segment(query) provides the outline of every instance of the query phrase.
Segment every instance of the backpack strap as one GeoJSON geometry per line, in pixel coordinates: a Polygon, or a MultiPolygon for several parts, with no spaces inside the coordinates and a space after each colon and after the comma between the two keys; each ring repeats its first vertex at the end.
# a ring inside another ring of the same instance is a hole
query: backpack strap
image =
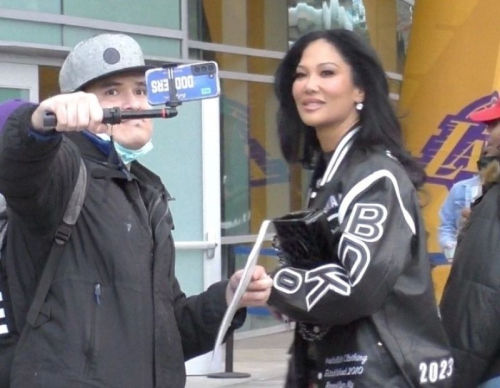
{"type": "Polygon", "coordinates": [[[78,218],[82,208],[86,193],[87,185],[87,170],[82,159],[81,160],[77,181],[64,214],[62,223],[57,229],[52,247],[39,282],[35,295],[27,316],[27,321],[31,326],[35,327],[44,322],[39,317],[47,295],[59,264],[59,260],[65,246],[71,235],[72,229],[78,218]]]}

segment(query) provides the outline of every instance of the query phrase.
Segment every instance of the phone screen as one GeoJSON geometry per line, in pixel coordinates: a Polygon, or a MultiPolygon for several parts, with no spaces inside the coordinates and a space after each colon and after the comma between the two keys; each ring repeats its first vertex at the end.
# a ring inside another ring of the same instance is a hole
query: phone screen
{"type": "MultiPolygon", "coordinates": [[[[218,71],[218,65],[214,62],[203,62],[201,63],[180,65],[174,68],[174,80],[177,92],[177,97],[180,102],[185,102],[216,97],[220,95],[220,85],[218,71]]],[[[150,105],[163,105],[170,100],[168,73],[166,68],[156,68],[146,71],[146,83],[148,100],[150,105]]]]}

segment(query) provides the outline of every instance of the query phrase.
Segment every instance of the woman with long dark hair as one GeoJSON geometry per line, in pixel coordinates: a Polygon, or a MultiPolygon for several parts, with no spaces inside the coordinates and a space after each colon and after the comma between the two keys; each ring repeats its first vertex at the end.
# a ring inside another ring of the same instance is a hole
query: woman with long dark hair
{"type": "Polygon", "coordinates": [[[282,61],[276,74],[275,89],[279,101],[278,130],[282,152],[288,163],[299,162],[314,169],[306,211],[276,220],[277,245],[283,264],[275,275],[270,305],[297,322],[286,387],[346,387],[365,388],[388,387],[450,387],[453,367],[447,340],[438,316],[426,250],[425,235],[417,194],[425,179],[425,173],[404,147],[400,125],[390,103],[388,85],[384,71],[374,50],[355,34],[345,30],[316,31],[300,38],[291,48],[282,61]],[[290,235],[283,232],[283,219],[290,235]],[[293,225],[300,231],[294,236],[293,225]]]}

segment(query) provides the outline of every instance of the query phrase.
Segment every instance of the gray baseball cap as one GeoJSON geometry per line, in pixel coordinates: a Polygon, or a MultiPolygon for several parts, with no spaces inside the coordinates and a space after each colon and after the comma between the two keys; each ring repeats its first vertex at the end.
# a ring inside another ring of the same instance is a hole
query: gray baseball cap
{"type": "Polygon", "coordinates": [[[90,83],[104,77],[116,74],[116,73],[134,71],[145,71],[153,66],[145,66],[144,56],[138,43],[132,37],[122,34],[100,34],[77,44],[69,54],[62,66],[59,75],[59,84],[61,92],[66,93],[81,90],[90,83]]]}

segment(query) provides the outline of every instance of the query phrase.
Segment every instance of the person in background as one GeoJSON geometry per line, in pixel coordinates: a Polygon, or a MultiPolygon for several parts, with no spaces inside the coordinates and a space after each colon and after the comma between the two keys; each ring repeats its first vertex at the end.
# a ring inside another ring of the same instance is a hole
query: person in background
{"type": "Polygon", "coordinates": [[[454,388],[500,388],[500,208],[500,102],[496,102],[492,107],[471,113],[470,119],[486,124],[489,137],[484,162],[488,164],[481,171],[481,178],[483,182],[483,194],[475,202],[459,239],[453,263],[440,306],[443,324],[451,343],[455,363],[454,388]]]}
{"type": "Polygon", "coordinates": [[[439,215],[441,221],[438,230],[438,236],[440,245],[447,260],[451,262],[456,248],[458,235],[469,215],[471,206],[474,201],[482,195],[482,189],[481,172],[488,164],[490,160],[498,154],[500,146],[500,134],[490,130],[480,156],[477,162],[478,173],[472,177],[455,183],[452,187],[447,197],[440,210],[439,215]]]}
{"type": "MultiPolygon", "coordinates": [[[[59,82],[62,93],[37,104],[13,101],[0,105],[0,192],[5,196],[9,209],[9,229],[5,261],[17,329],[22,334],[16,349],[11,375],[11,388],[183,388],[186,381],[184,361],[212,350],[219,326],[241,278],[242,272],[235,273],[230,280],[214,284],[197,296],[185,297],[175,276],[175,251],[172,233],[173,221],[169,206],[170,196],[159,177],[136,161],[152,149],[152,121],[147,119],[126,120],[111,127],[102,124],[103,108],[118,107],[122,110],[142,111],[150,108],[147,99],[144,73],[146,69],[141,48],[131,37],[120,34],[102,34],[79,43],[70,53],[61,68],[59,82]],[[54,239],[81,168],[82,162],[87,172],[87,188],[82,210],[65,247],[39,317],[34,323],[26,317],[54,239]],[[55,128],[44,128],[43,119],[46,112],[52,112],[58,120],[55,128]]],[[[256,266],[248,288],[240,302],[240,307],[265,305],[273,282],[261,266],[256,266]]],[[[240,327],[246,315],[243,308],[236,315],[230,330],[240,327]]]]}
{"type": "Polygon", "coordinates": [[[363,40],[351,31],[339,29],[313,32],[298,38],[280,64],[275,77],[275,90],[279,102],[278,131],[282,153],[289,163],[300,162],[307,167],[314,166],[307,208],[327,220],[328,230],[323,230],[325,240],[335,240],[329,251],[321,252],[326,261],[315,263],[313,257],[296,258],[293,265],[286,250],[286,241],[277,237],[283,263],[274,276],[272,292],[268,303],[280,313],[297,322],[287,377],[286,387],[351,387],[362,388],[451,387],[453,364],[447,339],[438,316],[426,247],[426,236],[417,193],[426,178],[423,170],[404,147],[400,125],[390,103],[387,78],[376,52],[363,40]]]}
{"type": "Polygon", "coordinates": [[[481,193],[481,183],[479,174],[475,174],[473,177],[456,182],[452,187],[439,212],[440,224],[438,230],[438,234],[439,242],[446,259],[451,263],[457,243],[458,233],[469,213],[471,204],[481,193]]]}

